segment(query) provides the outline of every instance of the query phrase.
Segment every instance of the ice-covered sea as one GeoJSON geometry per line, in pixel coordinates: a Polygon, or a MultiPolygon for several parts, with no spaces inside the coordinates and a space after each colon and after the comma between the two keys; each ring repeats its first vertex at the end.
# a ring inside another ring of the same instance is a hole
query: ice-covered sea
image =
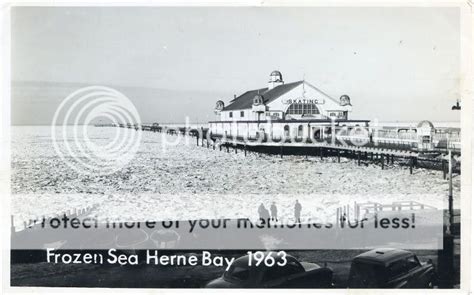
{"type": "MultiPolygon", "coordinates": [[[[241,152],[235,153],[209,149],[196,146],[194,138],[187,145],[183,139],[180,144],[163,149],[161,144],[167,135],[159,133],[144,132],[138,151],[132,161],[118,171],[110,175],[83,175],[70,168],[57,155],[52,146],[50,126],[14,126],[11,133],[12,171],[11,187],[12,191],[12,211],[17,222],[36,217],[52,215],[65,211],[97,204],[97,209],[92,213],[98,217],[119,220],[140,220],[177,218],[184,219],[219,217],[256,217],[258,205],[262,202],[268,208],[272,202],[276,202],[280,216],[292,217],[294,203],[297,198],[303,207],[302,216],[325,218],[333,216],[337,207],[358,202],[370,201],[387,204],[397,201],[413,200],[440,208],[446,207],[448,184],[441,172],[418,169],[411,175],[406,167],[395,165],[382,170],[380,166],[372,164],[358,166],[356,161],[341,159],[341,164],[334,158],[321,159],[316,157],[286,156],[282,159],[277,156],[250,153],[246,156],[241,152]]],[[[87,133],[99,144],[105,144],[110,141],[116,131],[113,127],[94,127],[90,126],[87,133]]],[[[460,183],[458,177],[454,177],[455,207],[458,207],[460,183]]]]}

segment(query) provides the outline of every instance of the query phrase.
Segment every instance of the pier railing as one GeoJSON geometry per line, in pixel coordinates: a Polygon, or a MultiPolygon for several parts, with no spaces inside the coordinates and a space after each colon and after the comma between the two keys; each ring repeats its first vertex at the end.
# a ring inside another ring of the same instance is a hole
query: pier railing
{"type": "MultiPolygon", "coordinates": [[[[318,155],[322,157],[336,157],[340,161],[341,156],[357,160],[358,165],[370,163],[378,165],[383,169],[390,164],[394,164],[395,159],[402,165],[408,166],[411,175],[415,167],[443,171],[443,178],[447,179],[448,164],[444,156],[449,149],[455,154],[460,154],[460,146],[448,141],[447,145],[437,145],[434,149],[419,151],[417,140],[405,138],[404,139],[378,136],[366,137],[359,135],[346,135],[336,134],[334,140],[331,135],[317,139],[312,139],[301,136],[288,137],[272,136],[262,132],[251,136],[232,136],[212,133],[210,129],[202,127],[162,126],[157,123],[140,125],[134,124],[119,125],[118,127],[176,135],[190,136],[195,137],[197,146],[205,146],[209,148],[222,150],[223,146],[228,153],[231,146],[237,154],[238,149],[243,150],[245,154],[252,152],[278,154],[282,157],[287,154],[308,155],[318,155]]],[[[460,173],[460,162],[456,160],[452,168],[455,173],[460,173]]]]}
{"type": "Polygon", "coordinates": [[[363,218],[368,216],[372,216],[381,212],[400,211],[430,210],[437,210],[437,208],[433,206],[425,204],[415,201],[397,201],[390,204],[384,204],[376,202],[372,202],[368,202],[360,203],[354,202],[353,206],[349,205],[341,206],[336,209],[336,219],[339,223],[343,220],[355,220],[359,221],[363,218]]]}

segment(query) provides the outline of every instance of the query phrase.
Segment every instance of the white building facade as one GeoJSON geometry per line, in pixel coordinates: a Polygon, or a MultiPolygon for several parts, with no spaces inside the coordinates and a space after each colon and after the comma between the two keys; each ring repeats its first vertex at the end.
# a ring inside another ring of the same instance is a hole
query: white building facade
{"type": "Polygon", "coordinates": [[[343,94],[339,99],[335,99],[306,81],[299,81],[285,84],[282,75],[279,71],[272,71],[267,87],[248,91],[230,101],[228,106],[222,101],[217,101],[215,112],[217,120],[210,122],[210,130],[213,135],[239,138],[244,139],[255,139],[262,136],[268,139],[279,140],[283,137],[304,139],[311,138],[321,138],[332,131],[330,127],[335,125],[340,126],[367,126],[368,121],[362,120],[355,121],[347,119],[352,108],[349,96],[343,94]]]}

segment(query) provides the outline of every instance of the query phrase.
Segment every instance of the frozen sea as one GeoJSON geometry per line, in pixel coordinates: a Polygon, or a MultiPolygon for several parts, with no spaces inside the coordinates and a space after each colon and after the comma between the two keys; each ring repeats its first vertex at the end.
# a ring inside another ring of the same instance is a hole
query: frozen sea
{"type": "MultiPolygon", "coordinates": [[[[162,142],[177,140],[161,133],[143,132],[138,151],[133,160],[111,175],[81,174],[70,168],[56,153],[52,145],[51,130],[50,126],[14,126],[11,130],[11,172],[12,210],[16,223],[36,217],[55,215],[68,210],[77,209],[96,204],[93,215],[111,220],[131,221],[174,218],[185,219],[228,217],[257,217],[257,206],[263,202],[268,209],[272,201],[276,202],[280,216],[292,217],[294,203],[297,198],[303,207],[302,216],[323,219],[333,216],[337,207],[370,201],[387,204],[397,201],[417,201],[440,208],[447,208],[448,182],[442,178],[442,172],[416,168],[411,176],[406,166],[392,165],[383,170],[378,165],[370,164],[358,166],[356,161],[341,158],[341,164],[334,158],[326,158],[295,156],[286,156],[282,159],[278,156],[251,153],[245,156],[243,152],[234,153],[198,147],[192,137],[187,144],[184,139],[177,145],[163,149],[162,142]]],[[[89,126],[87,130],[90,137],[98,144],[108,144],[119,128],[89,126]]],[[[459,207],[460,180],[458,175],[454,179],[455,207],[459,207]]]]}

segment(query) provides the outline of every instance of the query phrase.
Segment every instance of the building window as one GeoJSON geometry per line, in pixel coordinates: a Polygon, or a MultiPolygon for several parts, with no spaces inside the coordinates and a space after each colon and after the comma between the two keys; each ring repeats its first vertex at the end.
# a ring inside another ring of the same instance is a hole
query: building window
{"type": "Polygon", "coordinates": [[[292,103],[288,108],[286,112],[286,114],[295,115],[313,115],[320,114],[319,110],[316,105],[317,104],[309,103],[292,103]]]}
{"type": "Polygon", "coordinates": [[[240,117],[244,117],[244,111],[241,111],[240,113],[240,117]]]}
{"type": "Polygon", "coordinates": [[[335,117],[336,115],[336,113],[332,112],[330,114],[331,117],[335,117]]]}
{"type": "Polygon", "coordinates": [[[296,136],[301,137],[303,136],[303,127],[304,126],[300,125],[298,126],[298,130],[297,134],[299,134],[296,136]]]}
{"type": "Polygon", "coordinates": [[[291,137],[290,136],[290,129],[288,125],[285,125],[284,128],[284,136],[287,138],[291,137]]]}
{"type": "Polygon", "coordinates": [[[229,118],[232,118],[233,117],[233,113],[231,112],[229,112],[229,118]]]}

